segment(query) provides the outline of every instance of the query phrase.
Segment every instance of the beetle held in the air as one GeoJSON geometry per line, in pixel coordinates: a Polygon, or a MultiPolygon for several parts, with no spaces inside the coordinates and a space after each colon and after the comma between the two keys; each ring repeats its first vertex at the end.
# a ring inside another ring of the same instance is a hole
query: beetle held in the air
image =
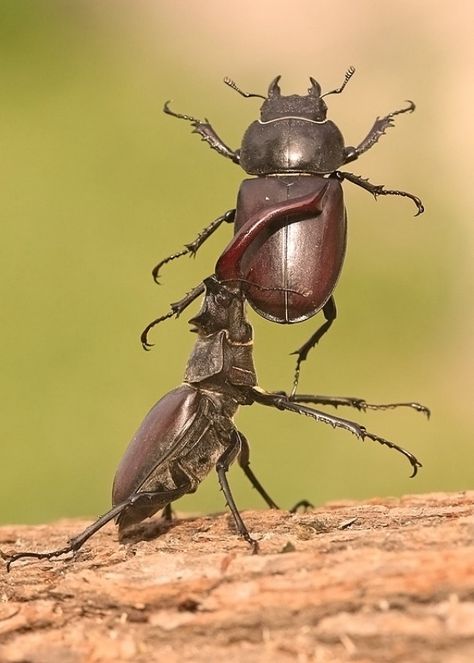
{"type": "MultiPolygon", "coordinates": [[[[235,207],[216,219],[182,250],[162,260],[153,270],[155,281],[166,263],[186,254],[195,255],[198,249],[223,222],[233,223],[235,236],[226,250],[227,257],[234,254],[235,243],[249,230],[249,219],[270,207],[324,189],[323,205],[317,215],[297,210],[277,223],[263,228],[255,235],[251,246],[240,264],[238,276],[245,282],[245,293],[250,304],[263,318],[280,323],[294,323],[304,321],[322,310],[326,320],[296,352],[297,359],[293,390],[296,390],[301,363],[330,327],[337,316],[333,292],[342,268],[346,246],[346,217],[341,182],[347,180],[365,189],[375,197],[389,195],[402,196],[413,200],[419,215],[424,209],[418,196],[399,190],[388,189],[339,168],[357,159],[375,144],[388,128],[393,126],[395,116],[415,110],[415,104],[409,100],[406,106],[376,120],[367,135],[356,147],[346,146],[341,131],[327,116],[327,107],[324,98],[332,94],[340,94],[356,70],[350,66],[340,87],[322,94],[320,84],[311,76],[307,95],[282,95],[278,75],[269,85],[267,96],[244,92],[227,77],[224,82],[245,97],[259,97],[263,99],[259,119],[253,122],[244,133],[240,149],[234,150],[227,146],[208,122],[172,111],[168,101],[164,107],[164,113],[190,122],[194,131],[218,153],[242,167],[245,172],[253,177],[242,182],[235,207]]],[[[229,270],[236,273],[228,262],[225,270],[218,264],[217,275],[224,280],[229,270]]],[[[146,335],[141,339],[145,348],[150,348],[146,335]]]]}

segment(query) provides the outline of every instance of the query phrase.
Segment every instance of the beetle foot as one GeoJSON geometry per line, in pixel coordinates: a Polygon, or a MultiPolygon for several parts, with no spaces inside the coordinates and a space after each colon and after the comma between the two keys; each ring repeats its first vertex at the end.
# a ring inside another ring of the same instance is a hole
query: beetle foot
{"type": "Polygon", "coordinates": [[[69,545],[65,547],[57,550],[42,553],[40,552],[21,552],[13,554],[8,556],[6,567],[7,572],[10,572],[12,564],[21,559],[26,558],[31,558],[40,560],[45,559],[50,560],[54,557],[56,557],[73,552],[75,550],[69,545]]]}
{"type": "Polygon", "coordinates": [[[183,249],[177,253],[173,254],[162,260],[153,268],[152,273],[153,280],[160,286],[159,278],[162,267],[170,262],[183,256],[190,252],[188,245],[185,245],[185,249],[183,249]]]}
{"type": "Polygon", "coordinates": [[[381,444],[397,451],[406,457],[412,467],[412,473],[409,478],[415,477],[418,472],[418,470],[422,467],[422,463],[410,452],[402,447],[386,439],[379,436],[368,431],[363,427],[361,427],[361,435],[362,439],[368,438],[381,444]]]}
{"type": "Polygon", "coordinates": [[[306,510],[314,509],[314,505],[309,501],[305,499],[303,499],[299,501],[290,509],[289,508],[289,513],[293,514],[298,512],[300,509],[304,512],[308,511],[306,510]]]}
{"type": "Polygon", "coordinates": [[[259,554],[260,550],[259,548],[259,544],[257,540],[252,538],[250,535],[242,535],[243,537],[251,547],[251,554],[254,555],[259,554]]]}

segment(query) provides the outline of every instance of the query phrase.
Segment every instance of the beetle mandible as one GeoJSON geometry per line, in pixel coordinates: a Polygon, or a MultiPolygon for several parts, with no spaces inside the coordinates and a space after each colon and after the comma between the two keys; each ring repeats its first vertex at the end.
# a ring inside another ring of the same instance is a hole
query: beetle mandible
{"type": "MultiPolygon", "coordinates": [[[[184,255],[195,255],[199,248],[224,222],[233,223],[236,236],[247,226],[249,218],[270,206],[326,188],[322,209],[319,215],[295,213],[257,234],[241,265],[240,277],[249,282],[244,288],[250,305],[263,317],[277,323],[293,323],[305,321],[321,310],[326,320],[293,355],[297,355],[293,391],[297,388],[301,363],[331,326],[337,316],[333,292],[342,268],[346,245],[346,218],[341,181],[347,180],[365,189],[376,198],[382,195],[405,196],[415,203],[419,215],[424,209],[421,200],[415,195],[399,190],[390,190],[339,168],[355,160],[374,145],[389,127],[393,127],[395,116],[415,110],[415,104],[409,101],[407,106],[376,120],[365,138],[355,147],[345,145],[343,135],[335,123],[327,118],[327,107],[323,97],[342,92],[356,70],[350,66],[340,87],[322,94],[320,84],[311,76],[307,95],[281,95],[278,75],[269,85],[267,96],[244,92],[229,78],[224,79],[225,83],[245,97],[259,97],[263,99],[259,120],[253,121],[244,134],[240,149],[234,150],[227,146],[207,121],[172,111],[168,101],[164,106],[164,113],[190,122],[195,133],[221,155],[240,165],[247,174],[255,176],[242,182],[238,195],[236,208],[229,210],[216,219],[182,250],[162,260],[152,271],[156,281],[164,264],[184,255]]],[[[146,350],[151,347],[146,335],[141,339],[146,350]]],[[[234,252],[231,240],[227,256],[234,252]]]]}

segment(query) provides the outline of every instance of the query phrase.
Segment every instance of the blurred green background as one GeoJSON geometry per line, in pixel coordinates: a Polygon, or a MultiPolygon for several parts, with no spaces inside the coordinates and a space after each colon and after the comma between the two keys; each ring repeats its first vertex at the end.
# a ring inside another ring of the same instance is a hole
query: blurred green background
{"type": "MultiPolygon", "coordinates": [[[[412,412],[358,413],[339,411],[411,449],[425,464],[417,479],[410,480],[407,462],[393,452],[296,415],[255,407],[242,409],[236,422],[251,442],[253,468],[274,499],[285,508],[303,496],[318,504],[325,500],[473,488],[474,446],[472,442],[473,234],[472,157],[472,24],[474,8],[463,0],[447,3],[403,0],[393,4],[364,0],[322,4],[313,0],[224,2],[187,0],[91,2],[0,1],[0,59],[1,383],[0,518],[2,522],[41,522],[62,516],[95,515],[109,508],[111,480],[123,450],[151,404],[180,382],[193,341],[186,323],[192,312],[155,330],[155,351],[144,354],[137,338],[144,325],[212,271],[215,258],[230,238],[231,228],[223,227],[193,260],[183,259],[163,272],[162,287],[154,286],[149,271],[158,260],[179,248],[219,214],[233,206],[243,171],[202,144],[186,125],[162,114],[163,101],[172,98],[176,110],[209,119],[227,143],[236,148],[247,125],[258,115],[259,100],[244,100],[221,83],[227,74],[246,90],[264,93],[272,77],[281,73],[283,93],[305,92],[311,74],[328,90],[339,85],[350,63],[358,73],[342,95],[328,98],[330,116],[341,128],[348,144],[357,144],[378,116],[403,106],[405,98],[417,101],[416,113],[397,118],[396,126],[351,169],[375,182],[413,192],[424,198],[426,214],[415,219],[411,202],[398,198],[374,199],[350,183],[344,186],[350,219],[347,261],[335,295],[340,318],[304,367],[300,387],[303,392],[362,396],[373,402],[416,399],[433,409],[431,422],[412,412]]],[[[294,359],[288,355],[306,339],[321,319],[290,327],[269,324],[250,312],[256,335],[255,358],[261,386],[271,390],[290,387],[294,359]]],[[[194,496],[183,498],[178,509],[197,511],[223,510],[225,504],[212,475],[194,496]]],[[[264,506],[235,467],[230,482],[240,508],[264,506]]]]}

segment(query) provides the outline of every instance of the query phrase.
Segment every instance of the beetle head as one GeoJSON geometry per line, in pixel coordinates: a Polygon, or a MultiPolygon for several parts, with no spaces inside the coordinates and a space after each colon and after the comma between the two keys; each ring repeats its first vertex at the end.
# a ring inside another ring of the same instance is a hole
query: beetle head
{"type": "Polygon", "coordinates": [[[310,77],[311,85],[307,95],[298,95],[282,96],[279,85],[279,81],[282,76],[277,76],[269,85],[267,97],[261,107],[261,122],[269,121],[284,117],[293,116],[320,122],[326,120],[327,108],[325,103],[322,99],[320,86],[314,78],[310,77]]]}
{"type": "Polygon", "coordinates": [[[208,336],[226,329],[231,340],[248,340],[251,335],[251,327],[246,321],[244,308],[245,300],[240,284],[222,283],[213,276],[204,280],[206,291],[202,307],[198,314],[188,321],[194,328],[190,329],[202,336],[208,336]]]}
{"type": "Polygon", "coordinates": [[[320,85],[314,78],[310,77],[311,86],[307,95],[298,95],[282,96],[279,84],[280,74],[271,82],[268,89],[267,97],[254,93],[246,93],[239,88],[234,81],[226,77],[224,82],[244,97],[259,97],[265,99],[260,110],[262,123],[286,117],[296,117],[321,122],[326,121],[327,109],[323,97],[333,94],[340,94],[356,70],[351,66],[346,72],[344,80],[341,86],[322,95],[320,85]]]}

